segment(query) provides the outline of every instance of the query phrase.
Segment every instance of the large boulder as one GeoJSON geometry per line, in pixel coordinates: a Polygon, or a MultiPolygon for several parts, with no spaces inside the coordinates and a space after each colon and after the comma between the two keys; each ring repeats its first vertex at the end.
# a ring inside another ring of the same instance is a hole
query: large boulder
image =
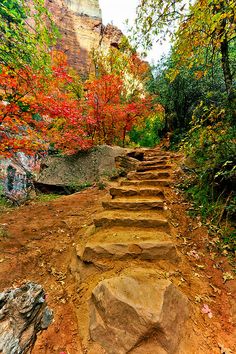
{"type": "Polygon", "coordinates": [[[52,321],[53,317],[52,311],[46,306],[45,295],[43,288],[39,285],[34,283],[28,283],[19,288],[11,289],[4,292],[0,293],[0,353],[5,354],[23,354],[30,353],[37,337],[37,333],[47,328],[52,321]]]}
{"type": "Polygon", "coordinates": [[[156,340],[156,349],[155,353],[166,353],[170,354],[175,353],[178,347],[183,326],[188,314],[188,300],[170,281],[161,279],[153,272],[144,270],[128,275],[122,275],[101,281],[92,292],[90,307],[90,334],[92,339],[97,342],[110,354],[124,354],[138,346],[142,348],[142,342],[148,338],[155,336],[156,340]]]}
{"type": "Polygon", "coordinates": [[[112,175],[117,174],[115,158],[126,154],[127,150],[117,146],[112,147],[107,145],[101,145],[86,151],[82,151],[77,154],[69,156],[49,156],[44,159],[41,164],[41,170],[35,182],[36,187],[43,190],[46,189],[58,191],[58,188],[64,189],[69,188],[68,189],[88,183],[93,183],[105,177],[112,177],[112,175]]]}

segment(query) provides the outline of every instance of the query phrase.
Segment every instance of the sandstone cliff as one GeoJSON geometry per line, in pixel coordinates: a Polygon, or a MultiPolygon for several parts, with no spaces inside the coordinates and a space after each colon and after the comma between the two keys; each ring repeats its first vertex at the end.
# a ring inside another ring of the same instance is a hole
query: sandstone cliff
{"type": "Polygon", "coordinates": [[[122,36],[122,32],[112,25],[103,26],[102,21],[102,15],[98,0],[46,0],[45,4],[51,13],[54,21],[59,29],[61,36],[57,48],[66,53],[68,57],[69,64],[85,75],[89,72],[91,64],[90,53],[92,49],[96,49],[100,46],[107,47],[111,45],[117,47],[122,36]]]}

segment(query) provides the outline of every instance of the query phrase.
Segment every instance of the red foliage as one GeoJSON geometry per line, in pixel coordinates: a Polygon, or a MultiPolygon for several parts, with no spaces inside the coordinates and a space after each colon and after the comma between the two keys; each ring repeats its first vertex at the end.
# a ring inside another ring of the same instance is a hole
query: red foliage
{"type": "Polygon", "coordinates": [[[87,117],[87,131],[93,142],[97,144],[106,143],[104,144],[124,143],[126,133],[131,130],[132,126],[136,123],[138,118],[142,117],[143,119],[149,115],[151,107],[153,106],[150,97],[142,98],[137,98],[137,100],[132,102],[127,102],[125,95],[126,95],[125,86],[121,78],[114,75],[105,75],[100,78],[94,80],[87,83],[86,88],[87,92],[85,96],[84,113],[87,117]]]}
{"type": "Polygon", "coordinates": [[[30,68],[14,71],[2,66],[0,76],[0,155],[7,157],[19,151],[23,151],[28,155],[40,150],[47,150],[50,142],[57,149],[61,149],[68,154],[79,150],[78,149],[90,146],[89,139],[86,138],[86,134],[84,130],[84,118],[80,107],[77,100],[66,90],[66,86],[72,81],[72,77],[68,74],[66,62],[64,57],[58,56],[52,67],[52,73],[45,77],[39,72],[33,72],[30,68]]]}
{"type": "MultiPolygon", "coordinates": [[[[122,78],[115,75],[104,75],[100,78],[86,82],[84,86],[84,97],[79,99],[71,88],[77,84],[78,78],[70,74],[65,55],[53,51],[51,72],[46,75],[40,72],[34,72],[28,67],[17,71],[13,71],[2,65],[0,73],[0,156],[8,157],[21,150],[28,155],[40,150],[47,150],[50,144],[56,149],[61,150],[65,153],[72,153],[89,147],[93,144],[104,144],[124,143],[126,134],[139,119],[144,119],[150,114],[150,110],[154,108],[150,97],[133,96],[131,101],[127,100],[128,95],[122,78]]],[[[139,60],[137,56],[133,56],[131,61],[133,66],[134,76],[141,77],[147,70],[147,66],[139,60]]]]}

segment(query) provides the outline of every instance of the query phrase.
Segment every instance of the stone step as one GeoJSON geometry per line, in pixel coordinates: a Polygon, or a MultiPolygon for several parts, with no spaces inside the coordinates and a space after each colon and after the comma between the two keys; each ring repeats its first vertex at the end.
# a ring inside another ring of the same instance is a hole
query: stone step
{"type": "Polygon", "coordinates": [[[169,163],[169,159],[167,160],[155,159],[157,160],[145,161],[140,162],[138,166],[140,167],[143,166],[152,166],[157,164],[162,165],[167,165],[165,164],[169,163]]]}
{"type": "Polygon", "coordinates": [[[152,196],[156,197],[157,196],[163,198],[164,198],[164,194],[162,190],[163,189],[157,188],[148,187],[146,188],[140,188],[132,187],[134,188],[128,187],[116,187],[118,188],[112,187],[114,188],[110,188],[110,193],[112,197],[112,198],[119,197],[127,197],[138,196],[142,197],[147,196],[152,196]]]}
{"type": "Polygon", "coordinates": [[[160,150],[156,151],[146,151],[144,154],[144,156],[169,156],[173,153],[172,152],[160,150]]]}
{"type": "Polygon", "coordinates": [[[132,180],[152,180],[169,178],[171,177],[171,173],[166,171],[153,171],[149,172],[129,172],[127,176],[127,179],[132,180]]]}
{"type": "Polygon", "coordinates": [[[112,242],[122,242],[124,243],[128,241],[134,242],[143,241],[158,240],[159,242],[164,241],[171,241],[171,236],[167,232],[163,231],[159,231],[154,228],[136,227],[130,226],[129,228],[121,226],[114,226],[110,228],[93,228],[92,231],[88,234],[91,242],[111,243],[112,242]]]}
{"type": "Polygon", "coordinates": [[[139,165],[136,170],[137,172],[148,171],[156,170],[160,169],[164,170],[168,170],[172,169],[172,165],[170,165],[164,164],[166,165],[160,164],[156,164],[154,165],[139,165]]]}
{"type": "Polygon", "coordinates": [[[161,187],[166,187],[170,186],[173,182],[173,180],[169,179],[157,179],[153,180],[129,180],[121,181],[120,185],[123,186],[134,186],[141,187],[141,186],[145,187],[149,186],[156,187],[154,186],[161,187]]]}
{"type": "Polygon", "coordinates": [[[91,242],[86,245],[82,255],[81,260],[85,262],[94,262],[97,260],[107,259],[118,260],[136,259],[145,260],[167,260],[172,263],[178,262],[179,260],[174,244],[170,241],[164,241],[160,242],[153,240],[148,241],[130,242],[129,241],[121,243],[119,241],[112,243],[96,243],[91,242]]]}
{"type": "Polygon", "coordinates": [[[114,200],[108,201],[104,201],[102,204],[104,209],[109,210],[121,209],[126,210],[152,210],[163,209],[164,207],[164,203],[162,199],[158,198],[152,197],[152,199],[139,199],[136,197],[130,197],[129,199],[125,198],[118,198],[114,200]]]}
{"type": "Polygon", "coordinates": [[[136,228],[116,228],[112,228],[100,230],[91,235],[91,239],[82,250],[78,245],[77,249],[77,253],[81,260],[89,262],[106,258],[119,259],[123,260],[128,259],[135,259],[137,258],[145,260],[168,260],[173,263],[177,262],[179,258],[176,251],[175,245],[171,242],[170,237],[166,232],[159,232],[154,229],[136,228]]]}
{"type": "Polygon", "coordinates": [[[146,148],[145,153],[152,152],[162,152],[163,154],[163,150],[159,147],[154,147],[156,148],[146,148]]]}
{"type": "Polygon", "coordinates": [[[144,156],[144,160],[142,161],[147,161],[162,160],[169,160],[170,158],[171,157],[166,155],[163,155],[159,156],[144,156]]]}
{"type": "Polygon", "coordinates": [[[168,231],[169,225],[167,220],[163,213],[151,210],[147,211],[135,211],[119,210],[119,212],[114,211],[110,210],[103,212],[94,219],[94,223],[96,227],[110,227],[115,226],[136,227],[153,228],[158,227],[160,231],[168,231]]]}

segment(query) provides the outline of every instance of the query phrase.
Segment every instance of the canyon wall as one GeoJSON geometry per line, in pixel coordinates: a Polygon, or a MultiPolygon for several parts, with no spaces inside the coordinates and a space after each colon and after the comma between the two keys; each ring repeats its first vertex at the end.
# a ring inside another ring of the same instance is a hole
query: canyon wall
{"type": "Polygon", "coordinates": [[[111,45],[118,47],[122,36],[122,32],[112,25],[104,26],[102,23],[102,15],[98,0],[46,0],[46,6],[52,14],[52,17],[61,34],[61,37],[56,48],[67,54],[69,64],[79,71],[83,75],[87,75],[91,68],[91,64],[90,53],[92,49],[96,49],[100,47],[108,47],[111,45]]]}

